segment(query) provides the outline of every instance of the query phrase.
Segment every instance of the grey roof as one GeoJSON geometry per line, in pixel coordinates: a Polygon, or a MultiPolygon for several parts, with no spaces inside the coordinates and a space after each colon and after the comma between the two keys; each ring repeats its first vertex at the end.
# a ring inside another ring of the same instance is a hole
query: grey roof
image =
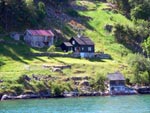
{"type": "Polygon", "coordinates": [[[124,76],[119,72],[114,72],[116,73],[111,73],[107,75],[108,80],[125,80],[124,76]]]}
{"type": "Polygon", "coordinates": [[[72,38],[80,45],[94,45],[94,44],[90,38],[81,36],[80,38],[76,37],[72,38]]]}
{"type": "Polygon", "coordinates": [[[74,46],[69,42],[64,42],[65,45],[69,47],[70,47],[74,46]]]}

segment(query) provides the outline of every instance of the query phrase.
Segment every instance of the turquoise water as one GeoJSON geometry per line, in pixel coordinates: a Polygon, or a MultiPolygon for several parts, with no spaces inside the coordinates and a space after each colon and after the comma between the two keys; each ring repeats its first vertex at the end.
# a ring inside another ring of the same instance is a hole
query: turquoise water
{"type": "Polygon", "coordinates": [[[95,97],[75,98],[71,98],[51,99],[44,99],[26,100],[22,100],[4,101],[0,102],[0,113],[150,113],[150,95],[134,96],[136,95],[132,96],[124,96],[104,97],[95,97]]]}

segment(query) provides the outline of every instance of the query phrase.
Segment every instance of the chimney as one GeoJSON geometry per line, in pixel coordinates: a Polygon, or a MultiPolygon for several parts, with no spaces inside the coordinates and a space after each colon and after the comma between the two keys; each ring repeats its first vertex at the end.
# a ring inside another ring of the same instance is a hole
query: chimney
{"type": "Polygon", "coordinates": [[[81,38],[82,34],[81,33],[81,29],[78,29],[78,32],[77,37],[80,38],[81,38]]]}

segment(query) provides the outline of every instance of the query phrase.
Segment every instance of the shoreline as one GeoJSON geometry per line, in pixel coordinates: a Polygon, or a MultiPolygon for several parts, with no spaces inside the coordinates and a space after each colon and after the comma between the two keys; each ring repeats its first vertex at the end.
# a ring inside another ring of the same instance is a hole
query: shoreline
{"type": "Polygon", "coordinates": [[[83,97],[88,97],[86,98],[91,97],[100,97],[115,96],[125,96],[140,95],[145,95],[143,94],[136,93],[134,94],[117,94],[113,95],[109,94],[105,95],[86,95],[72,96],[63,96],[65,95],[57,96],[47,96],[33,95],[35,96],[31,95],[24,95],[12,96],[4,94],[1,98],[0,101],[15,100],[22,100],[37,99],[47,99],[54,98],[52,99],[61,98],[76,98],[80,97],[78,98],[83,97]]]}

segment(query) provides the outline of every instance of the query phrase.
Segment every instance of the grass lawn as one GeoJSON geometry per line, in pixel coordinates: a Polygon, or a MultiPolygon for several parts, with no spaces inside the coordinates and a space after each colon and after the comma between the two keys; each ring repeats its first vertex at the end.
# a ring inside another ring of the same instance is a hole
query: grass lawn
{"type": "MultiPolygon", "coordinates": [[[[126,75],[127,76],[131,74],[130,72],[130,68],[126,62],[126,56],[122,57],[122,52],[127,52],[127,54],[132,54],[131,52],[122,45],[117,43],[114,36],[113,32],[109,33],[104,28],[106,24],[113,25],[117,23],[127,24],[128,25],[133,26],[132,22],[120,14],[118,13],[113,13],[113,11],[106,11],[102,9],[108,6],[105,5],[107,4],[101,3],[96,3],[96,5],[92,2],[89,3],[85,2],[84,6],[88,7],[89,10],[85,11],[78,11],[79,15],[82,17],[88,17],[92,19],[85,21],[83,21],[83,25],[85,25],[86,29],[84,32],[85,35],[89,37],[94,41],[95,45],[96,52],[99,51],[103,51],[106,53],[110,54],[112,56],[112,60],[108,60],[92,59],[94,60],[86,59],[67,58],[59,57],[50,57],[52,58],[44,57],[38,57],[30,56],[29,53],[40,52],[44,52],[48,49],[46,48],[42,49],[32,48],[25,44],[24,42],[20,41],[18,42],[13,40],[8,37],[6,37],[0,38],[12,43],[7,43],[1,44],[0,42],[0,79],[4,80],[5,81],[14,81],[24,74],[32,75],[33,74],[40,74],[45,75],[60,76],[64,77],[65,76],[93,76],[98,73],[106,75],[108,73],[114,72],[116,71],[120,71],[126,75]],[[50,69],[43,69],[43,64],[50,65],[72,65],[72,69],[65,69],[64,68],[63,73],[51,72],[50,69]]],[[[82,5],[82,2],[77,2],[78,5],[82,5]]]]}

